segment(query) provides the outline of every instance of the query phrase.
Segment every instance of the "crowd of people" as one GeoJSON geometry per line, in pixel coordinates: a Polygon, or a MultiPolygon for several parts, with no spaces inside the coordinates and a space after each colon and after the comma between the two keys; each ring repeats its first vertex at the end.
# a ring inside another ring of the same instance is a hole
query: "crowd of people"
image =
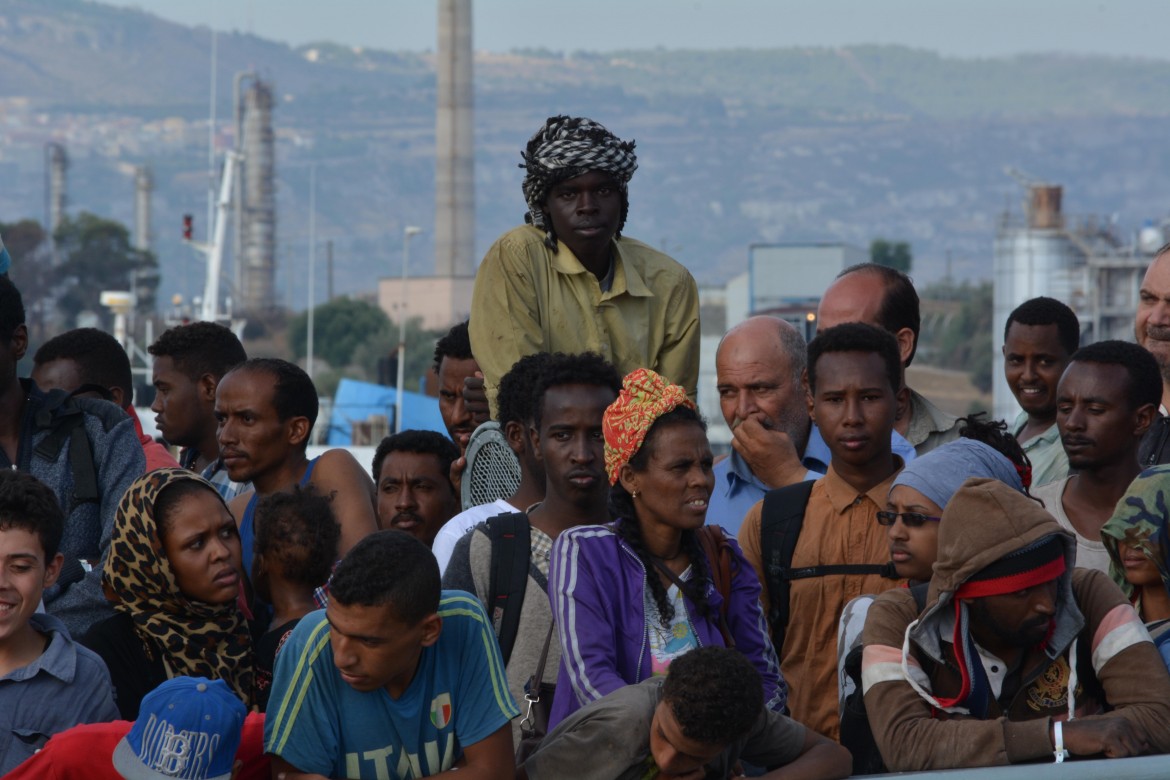
{"type": "Polygon", "coordinates": [[[524,150],[526,223],[501,236],[482,261],[469,317],[434,346],[445,435],[410,429],[383,439],[368,470],[343,448],[307,457],[319,405],[312,379],[290,361],[248,356],[235,334],[214,322],[176,325],[150,345],[159,443],[144,435],[134,412],[130,363],[114,338],[94,328],[68,331],[38,346],[29,379],[17,370],[30,345],[20,290],[0,274],[0,642],[0,772],[11,778],[422,778],[458,770],[460,778],[808,778],[1170,753],[1170,244],[1154,256],[1142,285],[1133,342],[1082,344],[1076,313],[1050,297],[1024,301],[1003,324],[1003,372],[1023,412],[1011,422],[948,415],[905,382],[921,330],[918,295],[906,274],[870,263],[844,269],[823,293],[811,342],[781,318],[755,315],[726,332],[715,357],[720,412],[733,434],[730,454],[715,459],[695,397],[699,363],[699,309],[695,280],[673,259],[624,235],[635,147],[589,119],[556,116],[534,135],[524,150]],[[518,479],[481,486],[473,439],[493,431],[518,479]],[[497,491],[487,503],[468,504],[464,482],[497,491]]]}

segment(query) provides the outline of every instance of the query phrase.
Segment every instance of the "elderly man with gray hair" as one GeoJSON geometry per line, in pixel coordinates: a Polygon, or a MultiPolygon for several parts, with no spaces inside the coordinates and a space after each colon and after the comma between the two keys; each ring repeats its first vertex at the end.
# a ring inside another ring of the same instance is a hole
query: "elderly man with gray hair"
{"type": "Polygon", "coordinates": [[[700,336],[697,287],[690,273],[676,261],[643,243],[621,235],[629,209],[628,184],[637,166],[633,141],[624,142],[601,125],[587,118],[554,116],[530,139],[523,156],[526,175],[522,187],[528,209],[524,225],[508,231],[492,245],[479,267],[473,291],[470,324],[471,348],[479,363],[494,418],[499,380],[520,357],[538,352],[598,352],[624,374],[642,367],[653,369],[684,388],[693,399],[697,383],[700,336]]]}

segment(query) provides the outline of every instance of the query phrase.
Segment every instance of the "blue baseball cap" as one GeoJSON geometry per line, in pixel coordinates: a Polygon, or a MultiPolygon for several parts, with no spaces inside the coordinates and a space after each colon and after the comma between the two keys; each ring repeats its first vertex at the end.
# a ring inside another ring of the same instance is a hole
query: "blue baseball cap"
{"type": "Polygon", "coordinates": [[[224,681],[190,677],[177,677],[163,683],[143,698],[138,718],[127,735],[118,744],[113,754],[113,767],[127,780],[230,780],[247,710],[245,706],[224,681]]]}

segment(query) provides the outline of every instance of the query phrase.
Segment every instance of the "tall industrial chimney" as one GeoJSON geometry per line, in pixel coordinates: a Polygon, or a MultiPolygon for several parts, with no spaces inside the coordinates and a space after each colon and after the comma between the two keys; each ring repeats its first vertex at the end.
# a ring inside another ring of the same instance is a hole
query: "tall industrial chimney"
{"type": "Polygon", "coordinates": [[[67,183],[66,174],[68,166],[68,156],[64,146],[55,142],[50,142],[47,147],[48,167],[48,191],[47,228],[51,236],[59,228],[65,216],[65,210],[67,199],[67,183]]]}
{"type": "Polygon", "coordinates": [[[134,247],[142,251],[150,251],[152,239],[151,218],[151,202],[153,187],[153,181],[150,167],[146,165],[137,166],[135,174],[135,215],[133,243],[134,247]]]}
{"type": "Polygon", "coordinates": [[[272,121],[273,95],[271,85],[255,79],[244,94],[243,137],[243,206],[242,210],[243,256],[236,261],[242,264],[241,273],[240,305],[244,312],[255,314],[266,313],[275,308],[276,205],[275,200],[275,148],[272,121]]]}
{"type": "Polygon", "coordinates": [[[475,230],[474,198],[473,67],[471,0],[439,0],[437,63],[436,173],[435,272],[439,277],[472,277],[475,272],[474,244],[475,230]]]}

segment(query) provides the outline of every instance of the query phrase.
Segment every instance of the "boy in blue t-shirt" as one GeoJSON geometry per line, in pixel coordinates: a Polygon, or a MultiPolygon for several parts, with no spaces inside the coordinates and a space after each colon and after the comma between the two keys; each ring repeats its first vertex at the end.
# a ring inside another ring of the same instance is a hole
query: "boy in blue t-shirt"
{"type": "Polygon", "coordinates": [[[278,655],[265,726],[265,749],[274,756],[273,770],[311,773],[333,778],[390,778],[397,780],[441,776],[458,765],[461,778],[513,778],[514,762],[509,721],[519,713],[508,687],[493,629],[476,597],[457,591],[441,592],[438,568],[433,555],[420,541],[401,531],[383,531],[368,536],[352,548],[337,566],[330,589],[330,606],[303,618],[278,655]]]}

